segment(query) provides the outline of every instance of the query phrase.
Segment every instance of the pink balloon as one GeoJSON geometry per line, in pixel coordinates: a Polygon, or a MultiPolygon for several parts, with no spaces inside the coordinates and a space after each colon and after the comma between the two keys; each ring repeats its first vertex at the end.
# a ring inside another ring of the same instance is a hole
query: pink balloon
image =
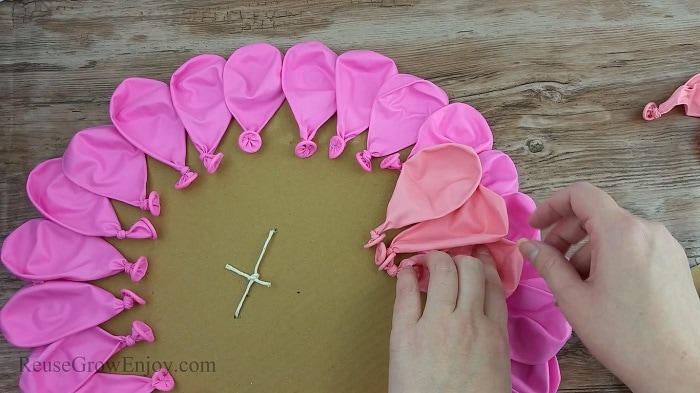
{"type": "Polygon", "coordinates": [[[512,393],[557,393],[561,380],[561,376],[559,366],[556,357],[551,357],[547,362],[535,365],[527,365],[515,361],[511,361],[511,369],[512,393]]]}
{"type": "Polygon", "coordinates": [[[530,226],[528,220],[537,207],[535,203],[528,195],[519,192],[508,194],[503,196],[508,213],[509,221],[509,231],[506,238],[515,242],[522,238],[533,239],[539,239],[540,231],[530,226]]]}
{"type": "MultiPolygon", "coordinates": [[[[395,237],[388,248],[382,243],[378,244],[375,257],[375,262],[381,270],[387,270],[390,275],[395,275],[398,271],[398,267],[393,263],[396,255],[400,253],[407,253],[422,252],[428,250],[445,250],[472,245],[479,245],[497,242],[508,233],[508,223],[505,203],[501,197],[483,186],[479,185],[464,204],[454,211],[442,217],[420,222],[407,228],[395,237]]],[[[521,262],[515,283],[519,281],[519,271],[523,268],[521,262]]]]}
{"type": "Polygon", "coordinates": [[[200,154],[199,158],[209,173],[214,173],[223,159],[223,153],[214,153],[229,126],[232,117],[225,103],[223,75],[226,60],[219,55],[203,54],[192,58],[186,62],[173,73],[170,83],[170,89],[173,105],[196,148],[200,154]]]}
{"type": "Polygon", "coordinates": [[[238,140],[240,148],[247,153],[256,153],[262,145],[260,133],[282,104],[284,100],[281,77],[282,67],[282,55],[278,49],[266,43],[256,43],[239,48],[229,58],[224,67],[224,95],[225,103],[231,113],[243,130],[238,140]]]}
{"type": "Polygon", "coordinates": [[[181,173],[181,177],[175,185],[175,189],[183,189],[193,182],[198,176],[185,165],[186,147],[186,135],[184,126],[173,105],[168,85],[160,81],[142,78],[127,78],[119,84],[112,96],[110,103],[110,114],[112,122],[123,136],[130,142],[148,155],[161,162],[172,167],[181,173]]]}
{"type": "Polygon", "coordinates": [[[572,329],[555,303],[554,297],[549,290],[539,288],[530,284],[532,280],[522,281],[514,293],[507,300],[509,313],[508,324],[509,339],[511,351],[511,359],[526,364],[536,364],[543,363],[555,356],[571,336],[572,329]]]}
{"type": "Polygon", "coordinates": [[[29,356],[21,374],[19,385],[23,393],[57,393],[74,392],[96,373],[99,367],[124,348],[132,346],[141,341],[153,342],[154,338],[151,328],[143,322],[134,321],[132,325],[132,333],[127,336],[115,336],[96,326],[68,336],[48,345],[34,349],[29,356]]]}
{"type": "Polygon", "coordinates": [[[10,273],[25,281],[40,282],[52,280],[91,281],[107,277],[122,272],[129,274],[133,282],[141,280],[147,271],[148,261],[143,255],[134,263],[128,262],[117,249],[100,237],[86,236],[74,232],[45,219],[34,219],[26,222],[10,234],[3,243],[0,258],[10,273]]]}
{"type": "Polygon", "coordinates": [[[452,103],[437,110],[429,116],[419,129],[416,143],[409,155],[409,158],[426,147],[447,143],[457,143],[472,147],[478,154],[493,149],[493,136],[490,128],[486,120],[481,113],[474,108],[464,103],[452,103]]]}
{"type": "Polygon", "coordinates": [[[45,283],[26,286],[15,293],[0,312],[0,328],[6,340],[13,345],[19,347],[37,347],[49,344],[70,335],[101,324],[126,309],[131,309],[136,303],[145,305],[145,301],[129,290],[122,289],[123,300],[115,298],[111,293],[91,284],[68,281],[50,281],[45,283]]]}
{"type": "Polygon", "coordinates": [[[347,142],[359,135],[369,127],[372,106],[381,86],[391,77],[398,73],[397,67],[392,59],[378,53],[367,50],[354,50],[343,53],[338,57],[335,70],[337,113],[337,134],[331,138],[329,150],[329,158],[336,159],[344,150],[347,142]]]}
{"type": "Polygon", "coordinates": [[[502,196],[518,192],[519,186],[517,169],[511,158],[506,154],[497,150],[488,150],[479,153],[479,158],[481,162],[483,174],[481,180],[481,184],[502,196]]]}
{"type": "Polygon", "coordinates": [[[371,114],[367,144],[367,150],[357,153],[356,157],[361,167],[367,171],[372,171],[371,158],[392,155],[382,160],[382,168],[394,168],[399,162],[398,151],[416,143],[420,127],[433,112],[447,105],[448,98],[445,92],[437,86],[430,82],[411,75],[403,74],[397,74],[387,80],[380,89],[373,105],[371,114]]]}
{"type": "Polygon", "coordinates": [[[336,112],[336,81],[335,70],[337,55],[321,42],[313,41],[298,44],[290,48],[286,53],[282,69],[282,88],[299,127],[299,133],[302,141],[298,143],[295,149],[295,154],[301,158],[307,158],[314,154],[317,148],[316,144],[312,140],[320,127],[336,112]]]}
{"type": "Polygon", "coordinates": [[[446,144],[426,148],[407,161],[398,179],[391,199],[388,204],[385,222],[370,232],[370,239],[364,248],[368,248],[381,242],[385,236],[384,232],[390,229],[396,229],[420,222],[444,216],[462,206],[477,188],[481,174],[481,166],[476,154],[470,147],[454,144],[446,144]],[[454,168],[461,168],[457,172],[454,168]]]}
{"type": "Polygon", "coordinates": [[[103,125],[82,130],[74,135],[67,147],[62,159],[63,171],[67,178],[77,185],[93,193],[123,202],[144,210],[148,210],[157,217],[160,213],[160,202],[158,194],[154,190],[146,199],[147,169],[145,154],[125,139],[113,125],[103,125]]]}
{"type": "Polygon", "coordinates": [[[644,119],[649,121],[657,119],[669,112],[675,107],[679,105],[684,105],[687,116],[700,117],[700,74],[697,74],[683,85],[676,89],[669,99],[659,105],[652,102],[645,106],[643,114],[644,119]]]}
{"type": "Polygon", "coordinates": [[[72,183],[63,173],[62,158],[56,158],[41,163],[35,167],[29,175],[26,186],[28,196],[36,208],[47,218],[64,227],[84,235],[95,236],[144,239],[158,237],[155,229],[147,218],[142,218],[138,221],[128,230],[123,230],[108,198],[94,194],[72,183]]]}
{"type": "Polygon", "coordinates": [[[111,374],[103,373],[97,373],[86,381],[83,386],[74,392],[77,393],[92,393],[96,392],[105,393],[122,393],[126,392],[133,393],[150,393],[156,390],[161,391],[169,391],[174,388],[175,383],[169,372],[165,369],[159,369],[151,378],[134,375],[111,374]]]}

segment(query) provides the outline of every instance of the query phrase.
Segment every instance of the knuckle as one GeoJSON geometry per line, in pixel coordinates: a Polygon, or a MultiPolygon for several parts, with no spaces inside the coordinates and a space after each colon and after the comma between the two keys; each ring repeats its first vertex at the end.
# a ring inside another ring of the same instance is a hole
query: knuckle
{"type": "Polygon", "coordinates": [[[484,264],[479,259],[469,256],[455,256],[455,261],[460,267],[460,268],[472,270],[476,272],[482,272],[483,274],[484,268],[484,264]]]}
{"type": "Polygon", "coordinates": [[[415,282],[408,280],[398,280],[396,290],[398,296],[408,296],[416,294],[419,290],[417,285],[415,282]]]}
{"type": "Polygon", "coordinates": [[[456,272],[456,268],[455,264],[451,258],[440,258],[433,263],[433,268],[434,272],[451,274],[456,272]]]}

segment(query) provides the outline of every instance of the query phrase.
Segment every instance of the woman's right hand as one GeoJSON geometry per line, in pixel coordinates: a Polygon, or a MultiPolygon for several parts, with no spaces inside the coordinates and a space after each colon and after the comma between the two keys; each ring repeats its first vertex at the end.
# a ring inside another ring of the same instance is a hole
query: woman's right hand
{"type": "Polygon", "coordinates": [[[561,190],[540,204],[530,219],[530,225],[542,229],[552,227],[542,242],[528,240],[519,242],[519,248],[546,280],[559,306],[581,340],[596,358],[635,392],[700,392],[700,373],[696,370],[700,360],[700,300],[695,290],[684,250],[663,225],[638,218],[622,208],[605,192],[587,183],[579,183],[561,190]],[[571,247],[580,243],[581,247],[568,259],[564,256],[571,247]]]}

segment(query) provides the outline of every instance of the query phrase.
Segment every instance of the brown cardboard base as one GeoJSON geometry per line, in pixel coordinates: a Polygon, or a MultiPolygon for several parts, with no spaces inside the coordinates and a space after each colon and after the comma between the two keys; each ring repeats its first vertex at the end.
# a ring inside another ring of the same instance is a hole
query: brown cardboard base
{"type": "MultiPolygon", "coordinates": [[[[353,156],[365,147],[365,135],[351,142],[339,160],[328,160],[327,145],[336,128],[334,118],[319,131],[317,153],[305,161],[294,156],[294,148],[299,138],[289,107],[286,103],[263,132],[263,148],[253,156],[240,151],[236,142],[241,129],[234,122],[218,149],[226,155],[216,174],[207,175],[189,141],[187,163],[201,175],[190,187],[179,192],[172,187],[180,175],[175,170],[149,159],[149,190],[157,190],[161,195],[163,215],[152,219],[160,237],[156,240],[116,240],[112,241],[131,261],[143,254],[150,260],[149,272],[141,283],[131,283],[125,274],[96,283],[116,294],[120,288],[130,288],[149,302],[125,312],[102,326],[113,334],[128,334],[131,321],[139,319],[154,327],[156,343],[140,343],[117,354],[107,371],[148,375],[163,362],[170,362],[179,392],[381,392],[387,389],[388,349],[395,281],[378,271],[373,263],[373,250],[362,249],[370,230],[383,221],[387,204],[399,172],[380,170],[377,159],[373,173],[363,172],[353,156]],[[278,228],[260,268],[261,279],[272,282],[271,288],[254,285],[238,319],[232,316],[248,281],[224,268],[227,263],[251,274],[269,229],[278,228]]],[[[115,206],[125,228],[145,213],[126,205],[115,206]]]]}

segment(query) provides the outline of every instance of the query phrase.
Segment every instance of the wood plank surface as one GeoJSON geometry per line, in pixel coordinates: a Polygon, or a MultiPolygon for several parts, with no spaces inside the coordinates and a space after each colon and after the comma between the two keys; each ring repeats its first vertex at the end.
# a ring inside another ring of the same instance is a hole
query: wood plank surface
{"type": "MultiPolygon", "coordinates": [[[[700,71],[700,3],[696,0],[603,0],[519,2],[510,1],[408,0],[168,1],[25,0],[0,2],[0,240],[25,220],[39,216],[26,197],[24,185],[27,174],[38,162],[61,155],[71,135],[84,127],[108,122],[108,103],[112,90],[125,77],[135,75],[167,80],[174,69],[195,54],[209,52],[227,56],[235,49],[250,42],[267,41],[283,50],[302,40],[322,40],[338,53],[357,48],[373,49],[394,58],[401,71],[430,79],[445,90],[452,101],[468,102],[482,111],[494,129],[495,147],[508,153],[517,164],[523,190],[539,200],[573,181],[586,180],[604,188],[622,205],[641,216],[663,222],[684,246],[692,266],[700,263],[700,119],[685,117],[679,109],[652,123],[641,120],[641,110],[648,101],[662,102],[675,88],[700,71]]],[[[575,336],[561,352],[562,392],[625,392],[625,387],[593,359],[575,336]]],[[[16,392],[20,358],[26,351],[10,347],[4,340],[0,341],[0,392],[16,392]]],[[[0,273],[0,304],[4,304],[22,284],[3,269],[0,273]]]]}

